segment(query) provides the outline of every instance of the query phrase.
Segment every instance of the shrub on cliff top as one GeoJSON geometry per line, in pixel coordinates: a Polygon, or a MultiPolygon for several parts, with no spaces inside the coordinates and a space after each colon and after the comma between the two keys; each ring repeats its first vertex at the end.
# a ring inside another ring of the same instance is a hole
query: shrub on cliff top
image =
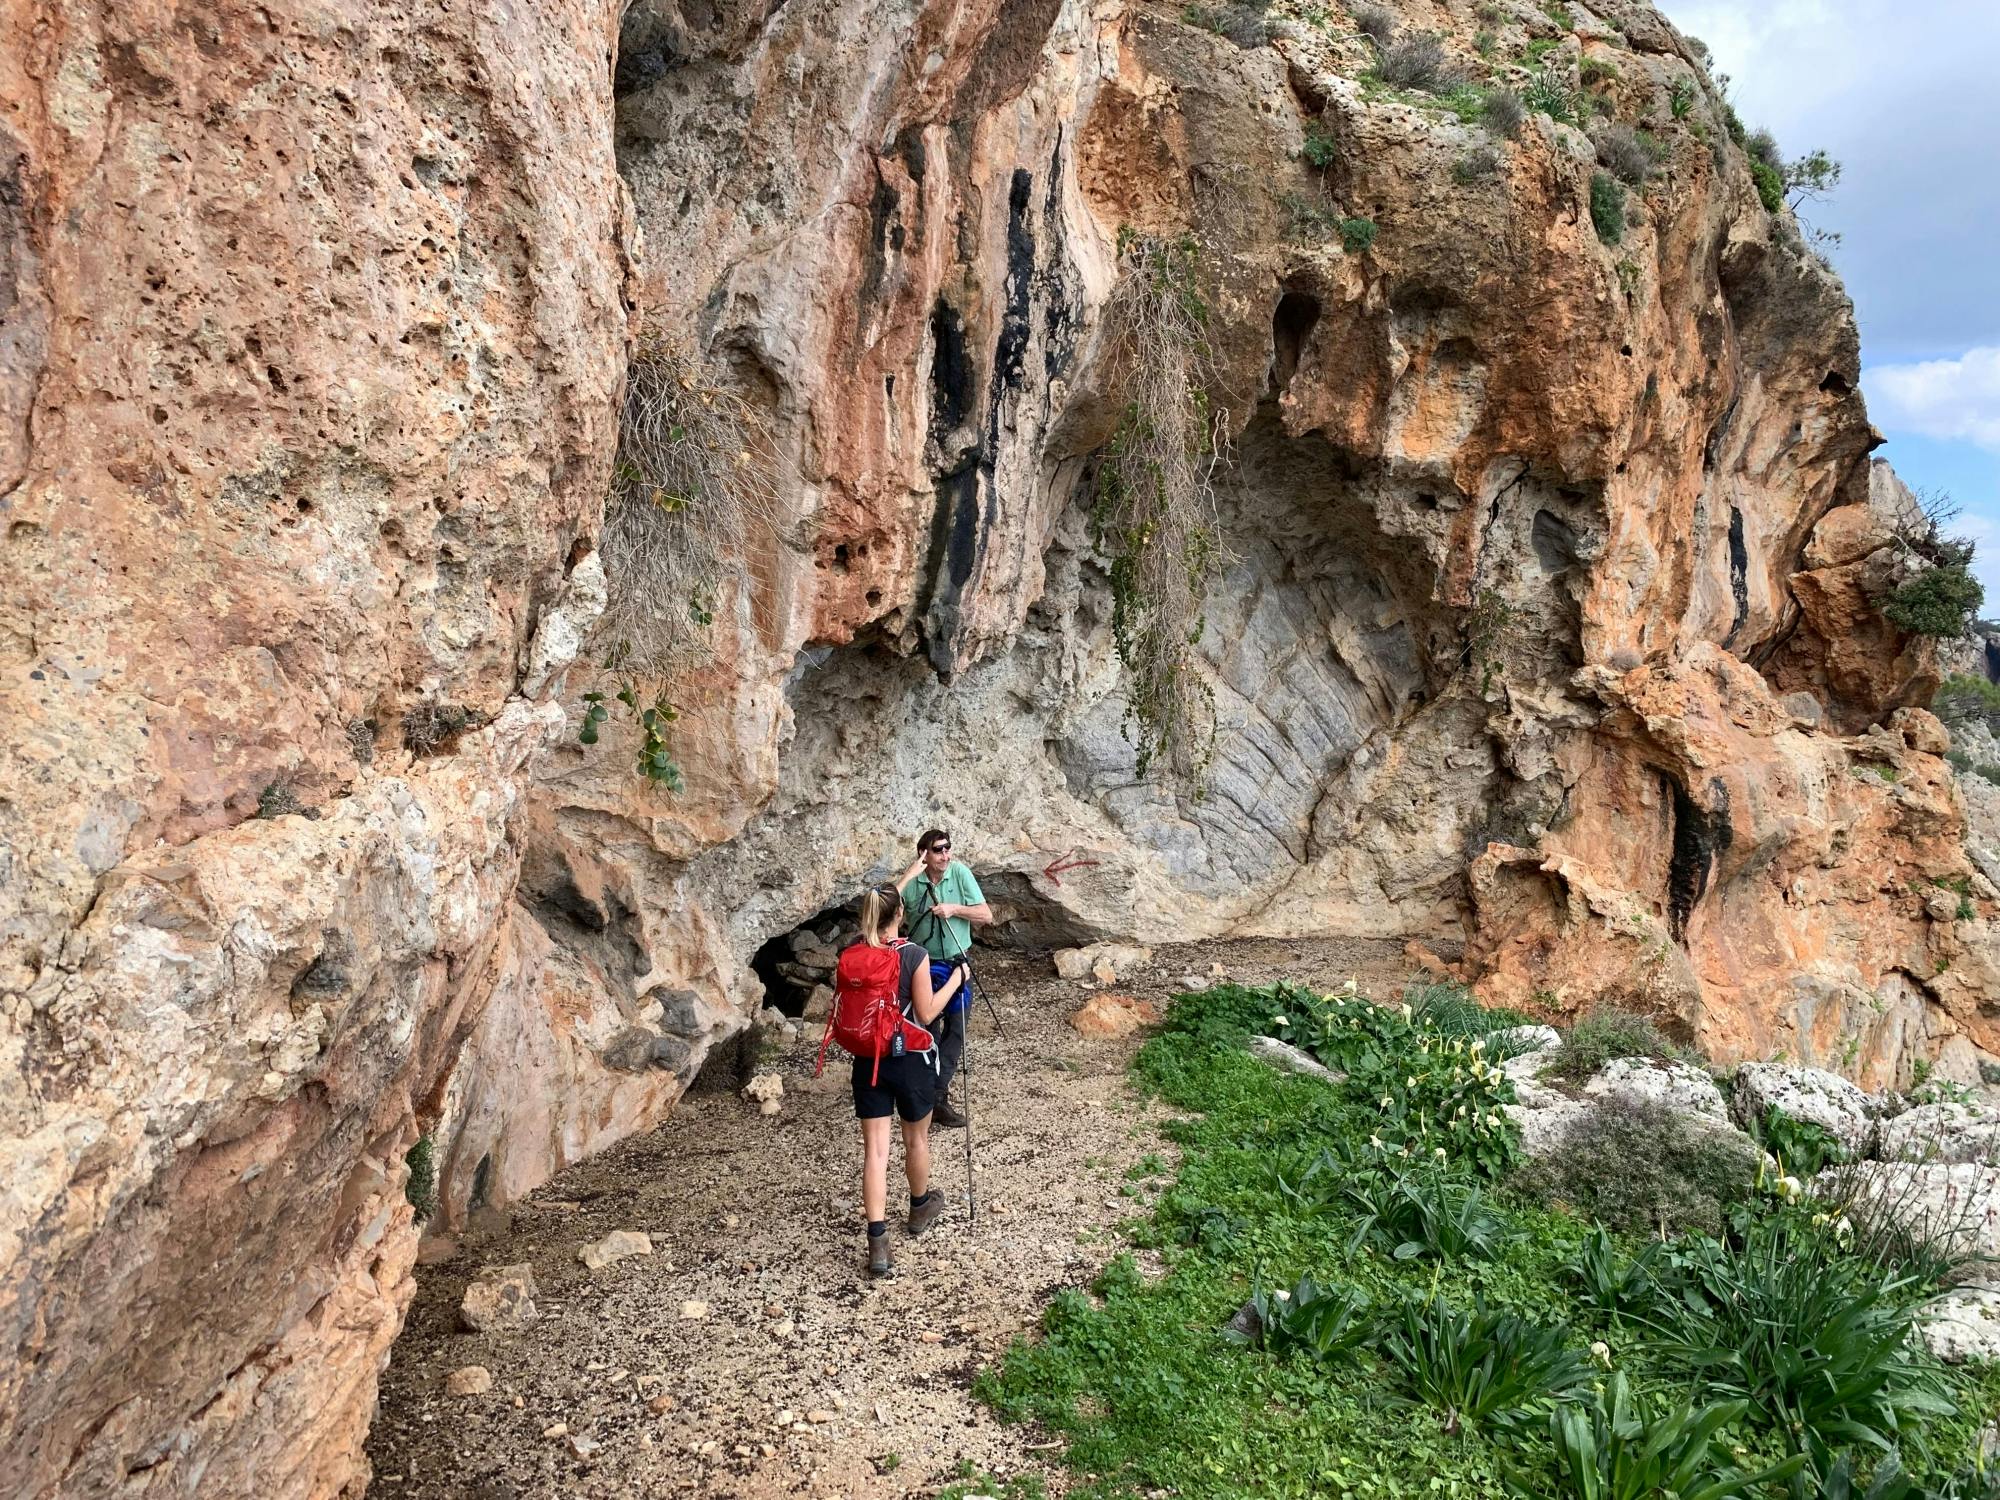
{"type": "Polygon", "coordinates": [[[1644,186],[1664,153],[1660,143],[1648,133],[1621,123],[1611,123],[1596,129],[1594,140],[1598,161],[1619,180],[1633,187],[1644,186]]]}
{"type": "Polygon", "coordinates": [[[1382,50],[1373,71],[1374,76],[1387,86],[1446,95],[1464,83],[1464,77],[1451,62],[1440,37],[1430,32],[1401,38],[1382,50]]]}
{"type": "Polygon", "coordinates": [[[1528,109],[1519,93],[1504,87],[1494,87],[1483,94],[1483,117],[1486,124],[1495,134],[1511,139],[1517,135],[1528,114],[1528,109]]]}
{"type": "Polygon", "coordinates": [[[1396,19],[1394,13],[1382,4],[1363,4],[1355,5],[1351,12],[1357,30],[1381,47],[1387,47],[1393,40],[1396,28],[1396,19]]]}

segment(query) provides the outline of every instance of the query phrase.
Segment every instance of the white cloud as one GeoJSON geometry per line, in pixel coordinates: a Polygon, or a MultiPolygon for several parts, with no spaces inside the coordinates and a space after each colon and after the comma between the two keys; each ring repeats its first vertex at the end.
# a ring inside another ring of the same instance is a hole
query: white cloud
{"type": "Polygon", "coordinates": [[[1873,366],[1865,373],[1864,384],[1871,413],[1878,426],[1891,430],[1899,429],[1932,438],[1964,440],[2000,452],[2000,346],[1974,347],[1958,358],[1873,366]]]}

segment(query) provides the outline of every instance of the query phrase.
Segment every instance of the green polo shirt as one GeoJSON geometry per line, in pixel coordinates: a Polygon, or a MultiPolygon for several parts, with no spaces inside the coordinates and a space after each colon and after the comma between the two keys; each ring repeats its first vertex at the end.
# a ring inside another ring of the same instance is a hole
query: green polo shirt
{"type": "Polygon", "coordinates": [[[974,875],[966,864],[953,859],[933,890],[927,874],[921,872],[906,889],[905,894],[911,916],[908,928],[909,938],[924,947],[933,958],[952,959],[969,950],[972,938],[972,923],[964,917],[935,918],[928,915],[935,904],[980,905],[985,899],[974,875]]]}

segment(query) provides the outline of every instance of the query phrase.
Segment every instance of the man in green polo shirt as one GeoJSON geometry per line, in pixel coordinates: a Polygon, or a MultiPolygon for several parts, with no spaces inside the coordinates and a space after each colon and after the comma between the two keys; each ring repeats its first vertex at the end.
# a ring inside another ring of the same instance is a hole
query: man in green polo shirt
{"type": "MultiPolygon", "coordinates": [[[[910,916],[908,931],[912,941],[923,947],[934,961],[953,962],[969,953],[973,926],[992,923],[993,915],[969,866],[953,858],[949,833],[930,828],[918,840],[918,857],[899,882],[910,916]]],[[[965,970],[961,969],[950,984],[952,997],[932,1028],[939,1044],[939,1076],[934,1123],[945,1128],[964,1126],[966,1117],[951,1104],[948,1091],[963,1056],[971,996],[965,970]]]]}

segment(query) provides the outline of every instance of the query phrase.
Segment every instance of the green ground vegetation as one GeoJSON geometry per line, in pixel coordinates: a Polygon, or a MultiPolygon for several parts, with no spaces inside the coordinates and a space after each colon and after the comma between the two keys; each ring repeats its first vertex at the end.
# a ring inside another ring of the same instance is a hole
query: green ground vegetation
{"type": "MultiPolygon", "coordinates": [[[[1189,1114],[1167,1128],[1182,1159],[1145,1216],[1125,1226],[1132,1245],[1091,1285],[1058,1293],[1039,1337],[1018,1342],[976,1388],[1008,1420],[1039,1422],[1064,1438],[1078,1496],[1279,1497],[1796,1497],[1840,1493],[1932,1498],[1989,1493],[1969,1467],[2000,1390],[1995,1375],[1943,1369],[1907,1341],[1912,1316],[1936,1274],[1861,1252],[1841,1220],[1752,1177],[1724,1194],[1711,1228],[1664,1237],[1609,1228],[1538,1194],[1505,1111],[1513,1087],[1489,1059],[1482,1034],[1507,1021],[1433,986],[1399,1009],[1283,985],[1183,995],[1133,1065],[1137,1085],[1189,1114]],[[1347,1075],[1339,1084],[1275,1072],[1244,1051],[1257,1033],[1285,1039],[1347,1075]]],[[[1798,1152],[1825,1146],[1773,1120],[1766,1139],[1798,1152]]]]}

